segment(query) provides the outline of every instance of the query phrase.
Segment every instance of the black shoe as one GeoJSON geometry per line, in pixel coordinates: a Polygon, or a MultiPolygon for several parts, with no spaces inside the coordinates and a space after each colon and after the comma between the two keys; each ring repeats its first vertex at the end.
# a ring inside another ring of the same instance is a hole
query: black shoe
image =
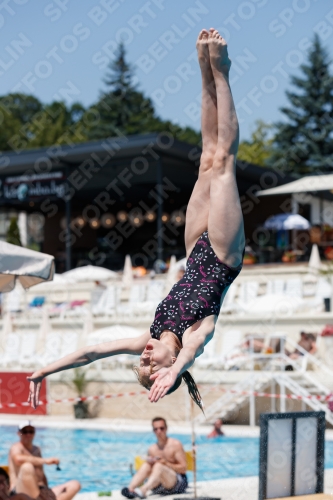
{"type": "Polygon", "coordinates": [[[127,487],[125,487],[121,490],[121,494],[127,498],[132,499],[139,498],[139,497],[135,492],[131,492],[127,487]]]}

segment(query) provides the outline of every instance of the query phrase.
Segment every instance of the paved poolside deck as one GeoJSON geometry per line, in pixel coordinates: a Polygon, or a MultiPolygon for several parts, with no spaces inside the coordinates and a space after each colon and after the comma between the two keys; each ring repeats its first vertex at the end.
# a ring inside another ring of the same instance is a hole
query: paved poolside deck
{"type": "MultiPolygon", "coordinates": [[[[246,477],[244,478],[236,478],[198,483],[197,496],[214,496],[219,497],[223,500],[258,500],[258,477],[246,477]]],[[[102,500],[106,500],[109,498],[113,500],[124,500],[124,498],[119,491],[114,491],[111,497],[98,497],[96,493],[83,493],[76,496],[76,500],[102,500]]],[[[193,498],[193,489],[191,486],[186,494],[166,496],[152,495],[148,497],[151,500],[163,499],[168,500],[182,498],[193,498]]],[[[325,472],[325,493],[333,495],[333,469],[327,469],[325,472]]]]}

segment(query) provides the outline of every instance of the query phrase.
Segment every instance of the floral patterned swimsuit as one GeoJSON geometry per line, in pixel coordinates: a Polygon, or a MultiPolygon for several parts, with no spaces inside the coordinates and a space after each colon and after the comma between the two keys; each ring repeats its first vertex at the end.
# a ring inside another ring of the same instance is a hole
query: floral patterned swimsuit
{"type": "Polygon", "coordinates": [[[208,236],[208,231],[204,231],[196,243],[187,261],[186,270],[183,277],[172,288],[167,296],[157,307],[154,320],[150,328],[151,337],[159,339],[163,331],[168,330],[176,334],[180,341],[186,329],[198,321],[210,315],[218,315],[221,308],[221,300],[224,290],[230,286],[241,270],[242,264],[236,268],[231,268],[221,262],[215,254],[208,236]]]}

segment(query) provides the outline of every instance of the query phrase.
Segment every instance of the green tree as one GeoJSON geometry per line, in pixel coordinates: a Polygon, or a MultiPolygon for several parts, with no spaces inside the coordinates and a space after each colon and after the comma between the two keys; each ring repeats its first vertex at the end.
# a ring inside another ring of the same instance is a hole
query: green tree
{"type": "Polygon", "coordinates": [[[17,94],[9,94],[4,96],[0,96],[0,150],[5,151],[5,150],[20,149],[28,147],[27,131],[33,118],[42,110],[42,103],[36,98],[34,96],[16,93],[17,94]]]}
{"type": "Polygon", "coordinates": [[[289,107],[280,108],[288,121],[276,123],[276,133],[274,141],[274,150],[269,162],[273,166],[290,173],[298,175],[333,172],[333,136],[332,132],[333,114],[333,77],[330,72],[330,60],[326,50],[322,45],[319,38],[316,34],[313,43],[309,51],[307,63],[301,66],[302,75],[300,77],[292,76],[291,81],[296,88],[296,92],[285,92],[289,101],[289,107]]]}
{"type": "Polygon", "coordinates": [[[239,145],[239,149],[237,157],[241,160],[247,162],[255,164],[261,166],[265,166],[269,157],[271,156],[272,152],[272,145],[273,139],[271,136],[270,138],[272,126],[266,123],[261,120],[257,120],[255,130],[251,134],[251,139],[249,140],[241,141],[239,145]]]}
{"type": "Polygon", "coordinates": [[[16,150],[47,146],[54,144],[68,143],[68,139],[72,142],[82,142],[88,138],[77,133],[77,124],[81,119],[85,111],[81,104],[75,103],[68,107],[62,102],[56,102],[43,106],[41,102],[33,96],[21,94],[8,94],[10,95],[0,97],[0,150],[16,150]]]}
{"type": "Polygon", "coordinates": [[[121,43],[117,49],[115,60],[110,63],[105,81],[108,88],[101,96],[97,103],[89,108],[78,125],[78,129],[82,135],[86,135],[90,139],[100,139],[114,135],[118,131],[124,134],[137,134],[166,131],[171,132],[176,139],[196,144],[200,142],[200,134],[189,127],[183,128],[176,125],[169,121],[165,121],[157,116],[151,99],[138,90],[133,68],[126,60],[125,46],[121,43]]]}
{"type": "Polygon", "coordinates": [[[18,220],[16,217],[12,217],[14,218],[11,218],[9,226],[7,231],[6,238],[7,243],[10,243],[15,245],[22,246],[22,244],[20,238],[20,234],[18,224],[18,220]]]}
{"type": "Polygon", "coordinates": [[[75,103],[68,108],[64,102],[54,101],[53,103],[46,105],[40,113],[38,120],[33,120],[29,128],[29,135],[30,139],[29,144],[30,147],[41,147],[56,144],[65,144],[69,141],[73,143],[82,142],[88,138],[84,135],[77,133],[77,126],[82,117],[85,112],[85,108],[80,103],[75,103]]]}
{"type": "Polygon", "coordinates": [[[126,52],[123,44],[121,43],[118,48],[115,60],[110,63],[105,81],[108,88],[106,92],[102,93],[98,102],[89,108],[82,120],[86,125],[87,134],[90,139],[97,139],[115,135],[115,131],[118,130],[125,134],[135,134],[150,131],[159,120],[155,114],[154,106],[149,98],[145,97],[143,93],[137,90],[137,86],[134,80],[134,72],[132,67],[126,60],[126,52]]]}
{"type": "Polygon", "coordinates": [[[127,61],[124,45],[120,43],[115,59],[109,66],[105,81],[107,88],[96,103],[87,109],[77,102],[70,106],[65,103],[55,101],[49,104],[44,105],[34,96],[22,94],[10,94],[6,96],[0,96],[0,151],[17,150],[42,147],[58,144],[78,143],[93,139],[101,139],[117,135],[118,131],[126,135],[165,131],[171,132],[176,139],[198,145],[201,139],[201,135],[190,127],[180,127],[169,120],[165,121],[158,117],[151,99],[138,90],[132,66],[127,61]]]}

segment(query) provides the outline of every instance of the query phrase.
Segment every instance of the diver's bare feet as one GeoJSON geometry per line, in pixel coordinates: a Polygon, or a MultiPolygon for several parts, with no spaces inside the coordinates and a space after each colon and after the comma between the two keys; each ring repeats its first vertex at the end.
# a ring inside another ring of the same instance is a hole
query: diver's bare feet
{"type": "Polygon", "coordinates": [[[227,43],[218,32],[218,31],[211,27],[209,31],[208,41],[208,45],[211,65],[215,79],[221,72],[224,76],[228,76],[231,64],[231,61],[228,56],[227,43]]]}
{"type": "Polygon", "coordinates": [[[201,71],[202,76],[203,94],[203,102],[207,105],[207,101],[212,100],[216,107],[216,89],[214,77],[212,70],[210,61],[210,57],[208,45],[209,32],[203,28],[199,34],[196,45],[198,54],[198,59],[201,71]]]}
{"type": "Polygon", "coordinates": [[[210,57],[208,45],[209,33],[207,30],[204,29],[200,31],[196,44],[198,55],[198,59],[202,74],[205,76],[207,72],[212,78],[213,76],[210,61],[210,57]]]}

